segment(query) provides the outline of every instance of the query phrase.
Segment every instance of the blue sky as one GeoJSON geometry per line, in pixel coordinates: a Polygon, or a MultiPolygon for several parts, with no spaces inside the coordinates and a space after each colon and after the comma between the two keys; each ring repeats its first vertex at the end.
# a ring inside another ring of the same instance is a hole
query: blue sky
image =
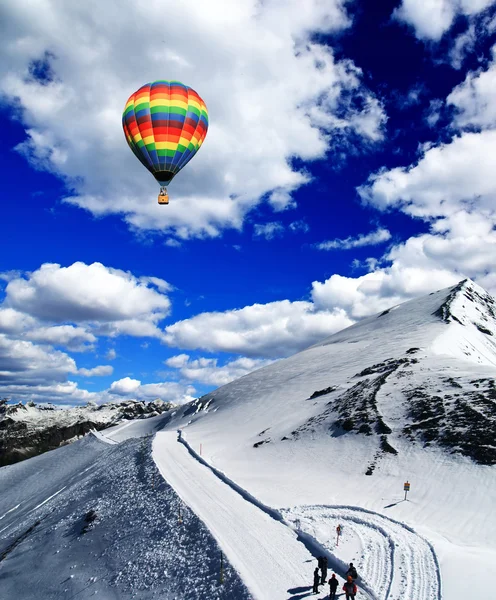
{"type": "Polygon", "coordinates": [[[145,4],[88,2],[81,8],[56,0],[39,1],[39,11],[31,3],[7,0],[0,9],[0,74],[2,203],[0,269],[0,397],[66,405],[133,398],[184,401],[304,348],[370,314],[469,277],[496,293],[496,102],[496,5],[488,0],[400,0],[383,2],[300,0],[173,2],[159,0],[145,4]],[[157,206],[157,184],[131,153],[122,134],[121,113],[128,96],[145,82],[176,78],[197,90],[209,107],[210,127],[202,149],[169,187],[170,206],[157,206]]]}

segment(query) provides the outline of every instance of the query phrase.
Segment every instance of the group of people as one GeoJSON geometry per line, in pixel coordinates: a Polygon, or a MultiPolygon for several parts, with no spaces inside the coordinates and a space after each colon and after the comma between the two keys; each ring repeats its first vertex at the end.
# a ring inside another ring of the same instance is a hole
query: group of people
{"type": "MultiPolygon", "coordinates": [[[[357,592],[357,588],[355,581],[358,576],[356,569],[351,562],[346,573],[346,580],[342,588],[346,595],[346,600],[351,600],[355,599],[357,592]]],[[[328,559],[324,556],[320,556],[318,559],[318,567],[315,568],[314,575],[313,593],[319,593],[319,585],[324,585],[327,579],[328,559]]],[[[337,589],[339,584],[336,575],[333,573],[328,581],[330,590],[329,595],[329,600],[335,600],[337,589]]]]}

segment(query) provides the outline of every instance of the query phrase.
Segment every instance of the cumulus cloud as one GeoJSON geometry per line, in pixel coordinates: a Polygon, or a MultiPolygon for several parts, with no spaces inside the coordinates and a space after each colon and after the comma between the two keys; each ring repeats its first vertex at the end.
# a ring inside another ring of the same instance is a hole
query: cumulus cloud
{"type": "Polygon", "coordinates": [[[349,318],[357,320],[375,314],[392,306],[456,283],[462,278],[449,270],[434,266],[430,268],[404,265],[396,259],[390,267],[379,269],[356,278],[333,275],[323,283],[319,282],[313,282],[312,297],[316,306],[323,309],[331,307],[334,311],[339,307],[349,318]]]}
{"type": "Polygon", "coordinates": [[[394,11],[393,17],[413,27],[416,35],[419,39],[434,41],[439,41],[444,34],[450,29],[455,19],[459,15],[464,15],[468,16],[475,15],[493,4],[493,0],[402,0],[401,5],[394,11]]]}
{"type": "Polygon", "coordinates": [[[57,0],[47,0],[33,20],[33,7],[10,0],[2,5],[0,63],[0,94],[13,105],[26,129],[26,139],[17,147],[37,168],[50,170],[67,180],[74,192],[66,200],[97,215],[120,214],[132,228],[173,232],[177,238],[218,235],[224,228],[241,228],[245,214],[265,197],[276,211],[293,207],[292,192],[309,180],[308,174],[291,166],[294,157],[309,161],[323,158],[333,142],[333,134],[358,136],[366,143],[381,139],[385,116],[381,104],[362,84],[362,73],[350,60],[336,60],[331,47],[316,42],[315,33],[327,34],[342,30],[350,24],[343,0],[307,0],[304,5],[298,0],[258,2],[254,0],[206,0],[200,3],[192,0],[167,4],[168,19],[163,20],[164,3],[150,1],[145,7],[129,1],[117,8],[88,2],[77,6],[57,0]],[[127,148],[121,129],[121,113],[128,96],[142,84],[162,76],[183,80],[201,94],[209,109],[211,125],[204,146],[188,167],[188,175],[179,174],[171,187],[171,203],[165,210],[155,202],[156,184],[127,148]],[[98,11],[97,25],[92,17],[98,11]]]}
{"type": "Polygon", "coordinates": [[[81,375],[85,377],[106,376],[113,374],[113,367],[108,365],[102,365],[89,369],[85,368],[81,368],[77,370],[78,375],[81,375]]]}
{"type": "Polygon", "coordinates": [[[118,380],[113,382],[110,387],[109,392],[114,394],[121,395],[127,395],[136,391],[141,385],[141,381],[127,377],[118,380]]]}
{"type": "Polygon", "coordinates": [[[39,326],[31,330],[26,332],[25,337],[32,341],[54,345],[62,346],[72,351],[87,351],[93,349],[93,345],[97,339],[92,333],[81,327],[77,327],[70,325],[60,325],[49,327],[39,326]]]}
{"type": "Polygon", "coordinates": [[[341,309],[317,311],[312,303],[303,301],[292,302],[284,300],[263,305],[259,304],[220,313],[203,313],[186,320],[177,322],[165,328],[163,339],[169,345],[181,348],[201,349],[213,352],[219,351],[239,354],[249,357],[276,358],[290,355],[353,323],[341,309]]]}
{"type": "Polygon", "coordinates": [[[410,215],[427,219],[448,216],[460,210],[477,208],[493,215],[495,208],[496,181],[494,177],[496,166],[496,131],[489,130],[478,133],[465,132],[448,143],[426,148],[417,164],[409,167],[397,167],[388,171],[384,170],[371,176],[366,184],[358,190],[363,200],[381,210],[397,208],[410,215]]]}
{"type": "MultiPolygon", "coordinates": [[[[191,385],[185,385],[174,382],[163,382],[159,383],[143,384],[138,380],[126,377],[112,383],[108,391],[108,397],[116,395],[128,399],[132,399],[150,401],[158,398],[165,401],[169,401],[178,404],[186,403],[194,399],[195,388],[191,385]]],[[[103,397],[105,400],[105,393],[103,397]]]]}
{"type": "Polygon", "coordinates": [[[62,352],[34,344],[32,342],[15,339],[11,339],[4,334],[0,334],[0,380],[2,384],[13,382],[33,385],[41,382],[50,381],[64,382],[68,374],[77,372],[75,361],[66,354],[62,352]]]}
{"type": "MultiPolygon", "coordinates": [[[[151,277],[142,282],[130,273],[104,266],[100,263],[87,264],[80,262],[76,262],[66,268],[58,264],[47,263],[25,277],[19,277],[10,281],[6,288],[5,306],[41,319],[56,322],[66,321],[83,322],[105,322],[126,321],[134,318],[161,319],[169,313],[170,303],[168,298],[151,287],[151,277]]],[[[159,279],[162,290],[165,282],[159,279]]]]}
{"type": "Polygon", "coordinates": [[[493,60],[487,70],[474,73],[469,73],[466,78],[461,84],[454,88],[447,99],[447,103],[455,108],[457,112],[454,120],[454,124],[462,129],[471,126],[484,129],[496,127],[496,110],[494,99],[496,92],[496,62],[494,59],[496,56],[496,45],[493,50],[493,60]]]}
{"type": "MultiPolygon", "coordinates": [[[[73,357],[55,348],[62,347],[67,351],[78,352],[95,350],[99,337],[126,335],[138,337],[161,337],[163,332],[156,326],[170,311],[170,302],[167,293],[173,289],[165,280],[152,276],[136,277],[130,273],[95,263],[88,265],[78,262],[66,267],[55,264],[45,264],[31,273],[12,272],[3,278],[7,283],[3,301],[0,306],[0,396],[10,395],[27,400],[60,402],[66,404],[83,402],[88,400],[103,401],[117,394],[126,394],[132,382],[129,378],[119,381],[108,392],[90,393],[67,380],[72,373],[86,377],[108,376],[114,372],[110,364],[78,369],[73,357]]],[[[106,354],[110,361],[118,355],[112,347],[106,354]]],[[[185,398],[186,391],[179,395],[185,398]]]]}
{"type": "Polygon", "coordinates": [[[189,355],[183,353],[169,358],[164,361],[164,365],[165,364],[170,367],[174,368],[179,369],[186,365],[190,359],[189,355]]]}
{"type": "Polygon", "coordinates": [[[0,308],[0,332],[7,333],[19,333],[29,329],[37,325],[37,320],[19,311],[9,308],[0,308]]]}
{"type": "Polygon", "coordinates": [[[324,250],[340,249],[345,250],[360,247],[376,245],[383,243],[391,239],[391,234],[387,229],[379,228],[377,230],[368,234],[361,234],[357,236],[353,236],[343,239],[337,239],[319,243],[315,245],[317,249],[324,250]]]}
{"type": "Polygon", "coordinates": [[[75,382],[69,381],[58,383],[40,383],[36,385],[25,385],[21,381],[3,384],[1,388],[1,394],[6,397],[26,402],[31,401],[38,403],[51,403],[63,406],[72,406],[92,402],[96,402],[101,398],[99,394],[90,392],[79,388],[75,382]]]}
{"type": "Polygon", "coordinates": [[[191,360],[187,354],[181,354],[163,361],[167,366],[178,369],[182,378],[195,382],[217,386],[222,386],[251,372],[266,365],[271,364],[272,360],[254,359],[242,357],[226,362],[223,366],[218,364],[218,359],[202,357],[198,359],[191,360]]]}

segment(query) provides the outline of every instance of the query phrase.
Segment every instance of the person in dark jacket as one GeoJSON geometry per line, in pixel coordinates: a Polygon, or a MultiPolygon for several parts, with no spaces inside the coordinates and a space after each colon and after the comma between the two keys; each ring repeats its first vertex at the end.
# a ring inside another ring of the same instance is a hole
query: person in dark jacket
{"type": "Polygon", "coordinates": [[[346,576],[350,576],[354,579],[353,580],[357,579],[358,575],[356,569],[353,564],[352,562],[351,564],[350,562],[348,571],[346,572],[346,576]]]}
{"type": "Polygon", "coordinates": [[[334,572],[329,580],[329,586],[330,590],[329,597],[330,600],[335,600],[336,596],[336,593],[338,585],[338,581],[334,572]]]}
{"type": "Polygon", "coordinates": [[[319,568],[317,567],[314,572],[314,578],[313,589],[313,593],[318,593],[319,591],[320,577],[319,572],[319,568]]]}
{"type": "Polygon", "coordinates": [[[327,577],[328,564],[328,560],[327,557],[322,557],[321,566],[321,585],[325,585],[327,577]]]}
{"type": "Polygon", "coordinates": [[[343,586],[343,588],[342,588],[346,595],[346,600],[354,600],[357,592],[357,587],[354,583],[351,575],[348,575],[347,580],[343,586]]]}

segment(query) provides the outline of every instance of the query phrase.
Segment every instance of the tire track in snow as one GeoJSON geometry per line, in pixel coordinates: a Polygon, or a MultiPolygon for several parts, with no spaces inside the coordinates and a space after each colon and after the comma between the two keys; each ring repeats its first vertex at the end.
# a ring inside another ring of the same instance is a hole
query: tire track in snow
{"type": "Polygon", "coordinates": [[[343,565],[347,564],[334,555],[342,554],[334,545],[334,530],[338,523],[343,525],[343,532],[350,538],[355,535],[360,541],[361,560],[359,567],[361,576],[359,584],[364,581],[373,589],[378,600],[442,600],[439,566],[434,551],[431,545],[408,526],[379,514],[355,507],[345,506],[306,506],[282,510],[282,514],[289,523],[297,524],[300,529],[312,531],[328,553],[333,554],[343,565]],[[327,526],[316,527],[319,522],[327,526]]]}

